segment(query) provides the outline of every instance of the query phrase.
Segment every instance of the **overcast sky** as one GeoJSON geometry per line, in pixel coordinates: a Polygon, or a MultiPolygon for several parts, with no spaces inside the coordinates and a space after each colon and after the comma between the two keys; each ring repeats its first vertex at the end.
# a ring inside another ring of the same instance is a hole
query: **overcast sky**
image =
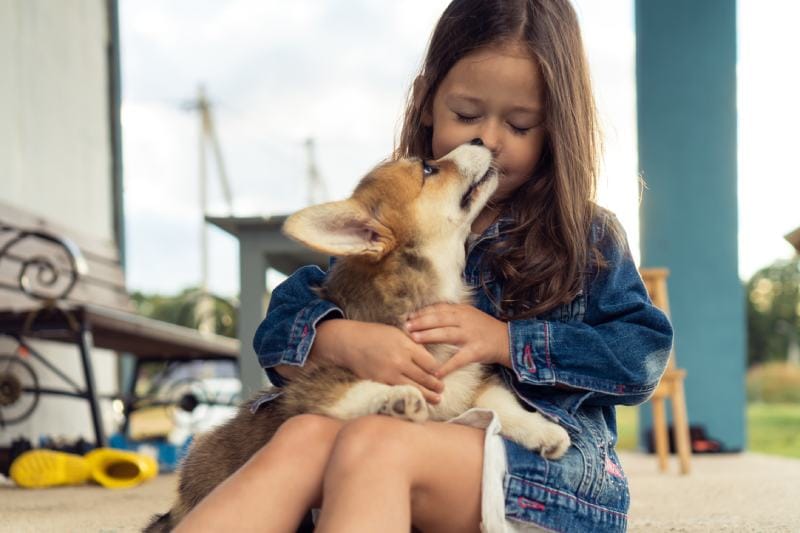
{"type": "MultiPolygon", "coordinates": [[[[123,133],[128,279],[130,289],[170,294],[199,283],[199,259],[198,116],[185,109],[203,83],[211,100],[238,216],[287,213],[307,204],[305,138],[315,138],[317,165],[332,200],[346,196],[364,173],[390,153],[410,82],[417,71],[430,33],[447,0],[295,0],[288,2],[253,0],[120,0],[123,83],[123,133]]],[[[779,59],[778,51],[800,48],[800,39],[792,25],[800,16],[800,3],[778,0],[739,0],[740,78],[740,275],[744,278],[776,259],[792,255],[782,235],[800,225],[800,167],[796,163],[800,106],[792,105],[800,91],[800,74],[779,59]],[[762,9],[767,3],[780,6],[785,15],[762,9]]],[[[606,137],[606,155],[599,202],[617,212],[638,255],[638,227],[633,7],[632,0],[575,1],[580,17],[606,137]]],[[[238,293],[238,249],[235,239],[214,228],[211,232],[210,289],[222,295],[238,293]]],[[[228,214],[215,171],[209,170],[209,210],[215,214],[228,214]]]]}

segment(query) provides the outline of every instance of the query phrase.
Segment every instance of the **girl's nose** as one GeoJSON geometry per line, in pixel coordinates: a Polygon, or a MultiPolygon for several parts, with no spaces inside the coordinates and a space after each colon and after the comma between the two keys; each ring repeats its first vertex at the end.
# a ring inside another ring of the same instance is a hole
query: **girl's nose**
{"type": "Polygon", "coordinates": [[[494,120],[485,120],[480,126],[480,135],[470,142],[475,145],[477,140],[481,146],[488,148],[495,156],[499,153],[500,145],[500,135],[501,137],[500,127],[494,120]]]}

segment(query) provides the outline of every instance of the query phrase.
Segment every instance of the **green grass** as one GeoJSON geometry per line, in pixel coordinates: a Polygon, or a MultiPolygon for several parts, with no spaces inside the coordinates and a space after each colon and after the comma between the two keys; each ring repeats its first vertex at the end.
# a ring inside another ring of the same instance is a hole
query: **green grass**
{"type": "Polygon", "coordinates": [[[636,450],[638,441],[638,430],[639,424],[638,407],[618,406],[616,408],[617,415],[618,435],[617,449],[622,450],[636,450]]]}
{"type": "MultiPolygon", "coordinates": [[[[787,457],[800,458],[800,403],[750,403],[747,407],[747,430],[748,438],[747,451],[787,457]]],[[[621,450],[636,450],[638,435],[638,407],[617,407],[617,418],[619,439],[617,448],[621,450]]],[[[650,405],[646,403],[643,408],[649,409],[650,405]]]]}
{"type": "Polygon", "coordinates": [[[750,403],[747,410],[748,451],[789,457],[800,458],[800,403],[750,403]]]}

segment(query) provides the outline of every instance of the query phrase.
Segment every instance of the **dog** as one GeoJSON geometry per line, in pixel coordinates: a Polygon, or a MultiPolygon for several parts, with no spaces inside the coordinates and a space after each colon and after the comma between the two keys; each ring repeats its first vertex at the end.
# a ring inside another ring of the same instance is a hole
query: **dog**
{"type": "MultiPolygon", "coordinates": [[[[283,225],[285,234],[310,248],[337,258],[321,287],[316,289],[320,296],[337,304],[349,319],[389,324],[402,329],[410,312],[438,302],[469,303],[472,290],[461,280],[465,262],[465,242],[473,221],[497,187],[498,178],[489,149],[472,143],[460,146],[436,162],[409,158],[382,163],[362,179],[349,199],[305,208],[290,216],[283,225]]],[[[333,366],[309,365],[283,389],[282,394],[261,406],[255,403],[259,396],[243,405],[233,419],[196,439],[181,467],[178,500],[167,514],[155,518],[145,532],[169,531],[199,502],[270,440],[280,425],[290,417],[307,412],[347,420],[370,414],[382,414],[415,422],[448,420],[475,406],[494,410],[500,419],[502,435],[553,460],[563,456],[571,442],[565,429],[534,411],[526,410],[496,374],[486,365],[470,364],[446,376],[440,404],[429,405],[416,387],[409,385],[388,385],[358,378],[349,370],[333,366]]],[[[429,344],[427,348],[441,364],[455,352],[454,346],[429,344]]]]}

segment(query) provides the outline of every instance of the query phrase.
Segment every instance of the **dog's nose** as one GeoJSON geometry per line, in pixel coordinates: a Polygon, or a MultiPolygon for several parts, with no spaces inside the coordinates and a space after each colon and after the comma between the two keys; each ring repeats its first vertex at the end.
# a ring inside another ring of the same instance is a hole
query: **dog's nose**
{"type": "Polygon", "coordinates": [[[479,146],[483,146],[484,143],[483,143],[482,139],[478,138],[477,138],[470,140],[470,144],[473,145],[479,146]]]}

